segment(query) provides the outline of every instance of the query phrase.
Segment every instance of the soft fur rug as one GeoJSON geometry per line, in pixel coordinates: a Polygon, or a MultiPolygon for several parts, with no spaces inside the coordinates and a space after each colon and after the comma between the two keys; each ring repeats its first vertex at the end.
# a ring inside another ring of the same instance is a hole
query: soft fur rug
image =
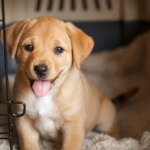
{"type": "MultiPolygon", "coordinates": [[[[150,49],[150,32],[146,32],[148,33],[144,33],[135,39],[129,46],[123,47],[118,48],[113,51],[90,55],[83,63],[81,67],[83,71],[97,86],[105,95],[111,99],[125,92],[129,89],[133,87],[139,87],[139,91],[125,103],[121,110],[118,111],[118,117],[120,125],[121,131],[121,137],[122,139],[118,141],[111,137],[107,135],[101,134],[94,132],[90,132],[85,138],[83,144],[82,150],[150,150],[150,131],[150,113],[150,49]]],[[[42,139],[40,140],[41,150],[59,150],[61,145],[60,143],[56,143],[42,139]]],[[[7,141],[0,141],[0,150],[9,150],[9,146],[7,141]]],[[[5,95],[5,84],[3,81],[1,92],[2,92],[0,100],[6,100],[5,95]]],[[[14,150],[19,150],[17,139],[14,133],[14,150]]],[[[10,89],[11,89],[14,81],[14,76],[10,76],[10,89]]],[[[5,106],[0,107],[0,112],[6,110],[5,106]]],[[[6,118],[4,120],[0,118],[0,123],[4,123],[7,121],[6,118]]],[[[12,101],[12,89],[10,91],[11,99],[12,101]]]]}
{"type": "MultiPolygon", "coordinates": [[[[107,135],[95,133],[93,132],[89,132],[86,136],[83,143],[82,150],[150,150],[150,134],[149,132],[145,132],[142,137],[141,141],[136,140],[131,138],[125,138],[118,141],[111,137],[107,135]]],[[[62,144],[54,142],[42,139],[39,141],[41,148],[41,150],[60,150],[62,144]]],[[[10,150],[8,142],[3,140],[4,141],[0,141],[0,150],[10,150]]],[[[19,150],[18,142],[14,144],[13,149],[14,150],[19,150]]]]}

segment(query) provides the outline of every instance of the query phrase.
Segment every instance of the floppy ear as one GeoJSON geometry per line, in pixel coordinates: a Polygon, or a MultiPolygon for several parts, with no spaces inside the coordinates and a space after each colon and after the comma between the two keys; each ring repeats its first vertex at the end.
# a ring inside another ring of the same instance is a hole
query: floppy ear
{"type": "MultiPolygon", "coordinates": [[[[22,34],[22,33],[27,26],[29,21],[30,21],[30,19],[26,19],[22,21],[14,24],[6,28],[5,27],[6,35],[6,48],[10,55],[10,56],[12,60],[16,52],[20,38],[22,34]]],[[[3,30],[1,30],[0,33],[0,38],[3,44],[4,44],[3,37],[3,30]]]]}
{"type": "Polygon", "coordinates": [[[67,27],[67,32],[71,40],[72,45],[73,49],[73,56],[77,69],[80,69],[80,65],[83,60],[89,55],[92,50],[94,43],[93,39],[89,36],[87,35],[82,31],[73,25],[72,23],[68,22],[66,23],[67,27]]]}

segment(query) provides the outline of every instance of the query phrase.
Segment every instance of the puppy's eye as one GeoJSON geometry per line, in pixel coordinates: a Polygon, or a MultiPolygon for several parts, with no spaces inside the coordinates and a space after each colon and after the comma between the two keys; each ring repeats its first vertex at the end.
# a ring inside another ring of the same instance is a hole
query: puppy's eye
{"type": "Polygon", "coordinates": [[[28,51],[32,52],[33,50],[33,46],[31,45],[26,45],[24,48],[28,51]]]}
{"type": "Polygon", "coordinates": [[[54,51],[56,54],[59,54],[63,52],[64,50],[60,47],[56,47],[54,51]]]}

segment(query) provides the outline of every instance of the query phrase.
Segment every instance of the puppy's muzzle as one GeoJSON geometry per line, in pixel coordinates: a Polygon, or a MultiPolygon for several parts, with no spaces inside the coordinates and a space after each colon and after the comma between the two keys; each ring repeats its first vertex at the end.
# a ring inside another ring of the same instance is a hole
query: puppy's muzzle
{"type": "Polygon", "coordinates": [[[34,66],[34,71],[36,74],[37,75],[40,77],[41,77],[47,74],[48,71],[48,67],[47,66],[43,64],[39,64],[39,65],[34,66]]]}

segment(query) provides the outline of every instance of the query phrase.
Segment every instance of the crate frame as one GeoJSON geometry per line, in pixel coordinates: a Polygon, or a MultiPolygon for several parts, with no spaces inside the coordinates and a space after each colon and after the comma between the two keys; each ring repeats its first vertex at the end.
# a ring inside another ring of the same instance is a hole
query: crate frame
{"type": "Polygon", "coordinates": [[[0,134],[10,135],[7,137],[0,137],[0,140],[9,140],[10,146],[10,150],[13,150],[12,136],[13,130],[13,124],[11,122],[11,116],[17,117],[21,117],[25,114],[26,108],[26,107],[25,103],[17,101],[18,102],[12,101],[10,100],[9,93],[9,87],[8,70],[7,54],[6,45],[6,34],[5,27],[6,29],[5,20],[5,9],[4,0],[1,0],[1,5],[2,9],[1,7],[2,13],[2,19],[0,19],[0,22],[2,22],[3,30],[3,37],[4,53],[4,57],[5,71],[6,87],[6,97],[7,101],[0,101],[0,104],[7,104],[7,114],[0,114],[0,116],[8,117],[8,123],[4,123],[0,124],[0,127],[7,126],[8,126],[9,131],[7,132],[0,132],[0,134]],[[15,104],[19,104],[23,105],[23,112],[20,114],[13,113],[13,105],[17,105],[15,104]]]}

